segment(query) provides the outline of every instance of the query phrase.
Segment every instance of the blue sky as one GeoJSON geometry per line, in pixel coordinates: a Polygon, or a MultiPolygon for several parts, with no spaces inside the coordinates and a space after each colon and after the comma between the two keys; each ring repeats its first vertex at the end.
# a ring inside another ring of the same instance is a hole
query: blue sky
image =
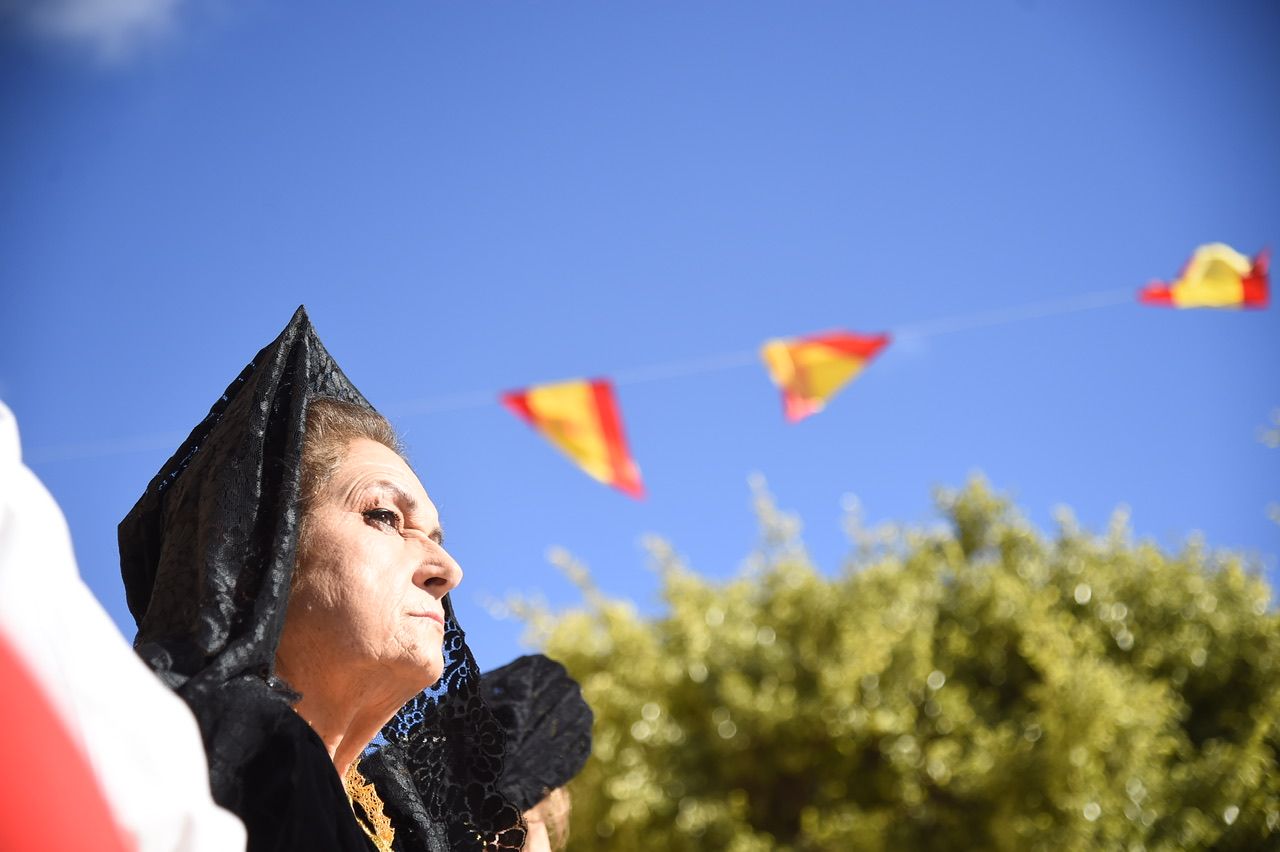
{"type": "Polygon", "coordinates": [[[31,464],[65,508],[85,578],[129,636],[113,530],[162,462],[240,368],[304,302],[328,347],[359,387],[401,427],[467,576],[455,598],[480,663],[492,666],[520,652],[518,623],[492,620],[481,602],[519,590],[568,606],[577,594],[544,557],[562,545],[590,565],[604,590],[652,608],[656,586],[638,539],[656,531],[709,576],[730,576],[756,540],[747,477],[762,472],[781,505],[802,515],[813,557],[834,570],[848,549],[840,525],[842,495],[857,494],[870,520],[933,521],[930,491],[981,470],[1045,528],[1060,503],[1096,529],[1123,503],[1138,534],[1174,548],[1196,529],[1213,545],[1250,552],[1276,581],[1280,534],[1265,507],[1280,500],[1280,454],[1257,439],[1280,398],[1278,312],[1164,311],[1127,304],[966,327],[985,313],[1124,292],[1175,274],[1196,244],[1222,239],[1248,254],[1280,242],[1280,11],[1273,2],[495,3],[285,3],[280,0],[60,0],[66,15],[35,22],[31,3],[0,6],[0,396],[17,412],[31,464]],[[821,415],[791,427],[758,365],[621,385],[622,412],[651,496],[640,504],[590,481],[495,402],[501,389],[752,351],[767,337],[829,329],[896,330],[956,317],[952,331],[895,344],[821,415]]]}

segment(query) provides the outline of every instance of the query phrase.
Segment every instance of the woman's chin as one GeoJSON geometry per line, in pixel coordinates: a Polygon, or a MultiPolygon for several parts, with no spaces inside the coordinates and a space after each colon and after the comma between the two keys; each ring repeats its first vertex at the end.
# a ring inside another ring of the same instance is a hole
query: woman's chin
{"type": "Polygon", "coordinates": [[[433,654],[416,655],[411,659],[402,660],[396,667],[395,676],[402,685],[402,691],[410,697],[438,683],[443,673],[443,660],[441,654],[433,654]]]}

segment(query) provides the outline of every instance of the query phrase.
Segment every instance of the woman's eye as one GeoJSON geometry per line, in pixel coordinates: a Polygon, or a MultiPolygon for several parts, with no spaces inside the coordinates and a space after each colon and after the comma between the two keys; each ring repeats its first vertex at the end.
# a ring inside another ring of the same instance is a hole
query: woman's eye
{"type": "Polygon", "coordinates": [[[400,527],[400,516],[395,512],[391,510],[383,508],[375,508],[363,512],[365,519],[370,522],[382,525],[398,530],[400,527]]]}

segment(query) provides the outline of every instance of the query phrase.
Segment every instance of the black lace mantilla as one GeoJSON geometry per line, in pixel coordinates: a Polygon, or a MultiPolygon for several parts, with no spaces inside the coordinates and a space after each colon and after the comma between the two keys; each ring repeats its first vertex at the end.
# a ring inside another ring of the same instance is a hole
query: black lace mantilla
{"type": "Polygon", "coordinates": [[[506,736],[505,762],[499,789],[522,813],[538,804],[552,791],[568,783],[582,768],[591,753],[593,713],[583,697],[579,686],[562,665],[542,655],[528,655],[486,673],[481,681],[484,700],[500,723],[506,736]]]}
{"type": "MultiPolygon", "coordinates": [[[[139,626],[135,645],[139,654],[190,706],[200,726],[209,759],[212,791],[217,802],[238,813],[247,805],[245,769],[264,750],[290,697],[273,682],[272,670],[286,609],[297,545],[300,466],[308,402],[316,397],[330,397],[372,408],[320,343],[304,309],[300,307],[279,337],[260,352],[225,391],[151,483],[119,528],[121,563],[129,607],[139,626]]],[[[505,744],[503,729],[483,700],[478,669],[446,596],[445,669],[440,681],[410,701],[384,730],[385,743],[361,760],[362,771],[378,788],[397,827],[396,847],[405,850],[519,850],[525,840],[520,811],[500,792],[505,744]]]]}

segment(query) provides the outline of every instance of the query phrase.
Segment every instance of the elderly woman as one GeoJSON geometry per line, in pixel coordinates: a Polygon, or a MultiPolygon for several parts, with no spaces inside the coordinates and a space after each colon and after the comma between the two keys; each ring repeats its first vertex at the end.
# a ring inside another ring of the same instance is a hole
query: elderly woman
{"type": "MultiPolygon", "coordinates": [[[[437,510],[402,454],[393,432],[334,364],[300,308],[287,328],[246,367],[156,477],[120,527],[122,569],[130,607],[140,626],[135,647],[156,673],[189,704],[199,724],[207,752],[214,798],[245,820],[251,850],[521,850],[527,833],[520,809],[507,797],[505,731],[482,697],[480,678],[447,596],[463,575],[446,549],[437,510]]],[[[557,786],[578,770],[589,746],[590,715],[570,679],[555,704],[565,723],[541,728],[556,735],[547,753],[570,756],[544,787],[557,786]]]]}

